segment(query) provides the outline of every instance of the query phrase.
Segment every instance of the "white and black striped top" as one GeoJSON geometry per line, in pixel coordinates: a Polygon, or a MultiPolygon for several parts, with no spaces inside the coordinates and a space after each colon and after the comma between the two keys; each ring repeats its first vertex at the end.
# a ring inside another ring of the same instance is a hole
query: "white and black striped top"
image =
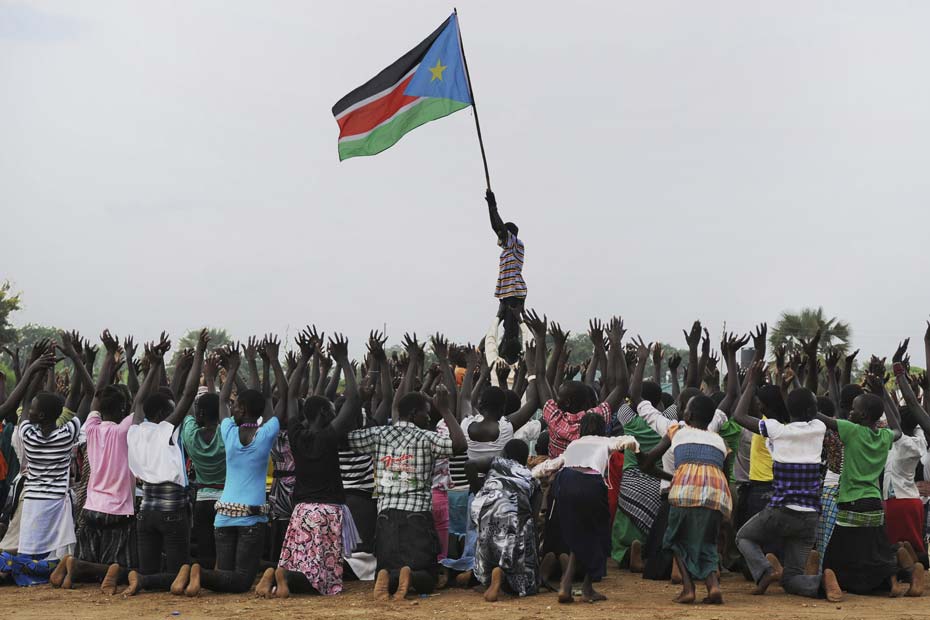
{"type": "Polygon", "coordinates": [[[348,450],[339,450],[339,457],[340,470],[344,489],[352,489],[370,492],[374,491],[374,473],[372,455],[348,450]]]}
{"type": "Polygon", "coordinates": [[[466,475],[464,466],[468,459],[467,454],[453,456],[449,458],[449,465],[453,488],[457,490],[469,487],[469,483],[466,475]]]}
{"type": "Polygon", "coordinates": [[[23,492],[23,498],[40,500],[59,499],[65,496],[68,490],[72,447],[77,443],[81,424],[79,419],[75,417],[62,426],[56,428],[47,436],[43,434],[40,428],[25,420],[20,423],[20,431],[25,459],[28,464],[28,472],[23,492]]]}

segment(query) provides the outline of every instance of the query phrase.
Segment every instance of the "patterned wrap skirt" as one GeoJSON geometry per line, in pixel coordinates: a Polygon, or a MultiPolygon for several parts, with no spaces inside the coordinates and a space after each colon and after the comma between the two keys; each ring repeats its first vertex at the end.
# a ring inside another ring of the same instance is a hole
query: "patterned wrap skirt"
{"type": "MultiPolygon", "coordinates": [[[[343,505],[315,503],[301,503],[294,506],[280,556],[279,567],[291,571],[303,573],[312,587],[322,595],[334,595],[343,591],[343,530],[345,524],[354,531],[354,523],[349,525],[344,517],[349,512],[343,505]]],[[[347,519],[351,524],[351,516],[347,519]]]]}

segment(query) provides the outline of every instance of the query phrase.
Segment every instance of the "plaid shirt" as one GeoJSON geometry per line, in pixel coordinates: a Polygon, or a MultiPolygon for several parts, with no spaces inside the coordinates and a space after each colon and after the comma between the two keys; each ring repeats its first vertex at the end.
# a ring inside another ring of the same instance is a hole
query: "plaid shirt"
{"type": "Polygon", "coordinates": [[[775,507],[792,505],[810,508],[819,512],[821,507],[822,480],[821,465],[817,463],[785,463],[773,461],[773,493],[768,506],[775,507]]]}
{"type": "Polygon", "coordinates": [[[580,437],[580,424],[583,417],[589,413],[596,413],[604,419],[605,426],[610,422],[612,414],[609,404],[605,402],[592,409],[576,413],[567,413],[559,409],[555,401],[551,399],[545,404],[543,411],[543,418],[548,427],[549,435],[549,457],[554,458],[560,456],[565,450],[568,444],[580,437]]]}
{"type": "Polygon", "coordinates": [[[375,495],[378,500],[378,510],[394,509],[418,512],[431,510],[433,471],[436,459],[453,456],[452,441],[447,437],[442,437],[437,433],[420,429],[410,422],[399,422],[392,426],[373,427],[354,431],[348,434],[348,447],[354,451],[372,454],[375,466],[375,495]]]}

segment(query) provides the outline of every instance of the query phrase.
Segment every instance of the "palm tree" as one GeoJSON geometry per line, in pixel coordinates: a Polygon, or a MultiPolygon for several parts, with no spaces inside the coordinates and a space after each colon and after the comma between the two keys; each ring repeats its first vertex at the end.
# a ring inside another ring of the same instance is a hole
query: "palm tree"
{"type": "Polygon", "coordinates": [[[822,331],[822,336],[819,346],[821,353],[832,347],[839,350],[842,355],[848,354],[850,347],[851,329],[848,323],[841,321],[836,317],[826,318],[822,307],[814,308],[804,308],[798,313],[783,311],[780,317],[770,334],[770,344],[774,348],[784,344],[790,349],[797,347],[800,339],[809,340],[814,336],[819,327],[822,331]]]}

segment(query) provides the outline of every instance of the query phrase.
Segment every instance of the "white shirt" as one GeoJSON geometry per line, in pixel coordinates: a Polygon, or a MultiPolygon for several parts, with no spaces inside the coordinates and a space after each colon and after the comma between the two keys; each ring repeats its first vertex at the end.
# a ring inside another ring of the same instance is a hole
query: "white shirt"
{"type": "Polygon", "coordinates": [[[918,491],[914,480],[917,466],[921,461],[922,456],[918,440],[914,437],[903,435],[899,440],[893,443],[886,462],[883,486],[883,499],[919,499],[920,495],[918,491]]]}
{"type": "MultiPolygon", "coordinates": [[[[806,422],[800,421],[783,424],[771,418],[760,420],[759,428],[760,434],[766,439],[766,446],[769,451],[774,462],[802,464],[820,464],[823,448],[823,441],[826,431],[826,425],[817,419],[806,422]]],[[[816,512],[814,508],[787,503],[784,507],[801,512],[816,512]]]]}
{"type": "Polygon", "coordinates": [[[584,436],[569,443],[562,455],[563,467],[585,468],[600,472],[602,475],[606,475],[611,452],[631,447],[638,451],[638,442],[630,436],[609,437],[599,436],[584,436]]]}
{"type": "Polygon", "coordinates": [[[129,467],[133,474],[144,482],[151,484],[158,484],[169,482],[186,487],[187,481],[183,456],[179,442],[180,426],[176,427],[169,422],[163,421],[157,424],[144,420],[142,423],[131,427],[127,435],[129,467]]]}
{"type": "Polygon", "coordinates": [[[514,434],[513,427],[507,418],[503,417],[498,420],[499,433],[496,440],[488,442],[476,441],[471,439],[468,430],[471,425],[485,419],[481,414],[469,417],[462,421],[461,427],[467,441],[467,455],[469,459],[475,459],[485,457],[493,457],[500,456],[506,443],[513,439],[514,434]]]}
{"type": "MultiPolygon", "coordinates": [[[[669,428],[683,425],[683,422],[670,420],[665,416],[647,400],[643,400],[637,407],[637,414],[661,437],[667,436],[669,428]]],[[[709,431],[717,433],[728,418],[725,412],[717,409],[708,427],[709,431]]],[[[673,474],[676,468],[675,464],[674,451],[670,449],[662,457],[662,469],[667,473],[673,474]]],[[[660,490],[665,491],[670,487],[671,481],[661,479],[660,484],[660,490]]]]}

